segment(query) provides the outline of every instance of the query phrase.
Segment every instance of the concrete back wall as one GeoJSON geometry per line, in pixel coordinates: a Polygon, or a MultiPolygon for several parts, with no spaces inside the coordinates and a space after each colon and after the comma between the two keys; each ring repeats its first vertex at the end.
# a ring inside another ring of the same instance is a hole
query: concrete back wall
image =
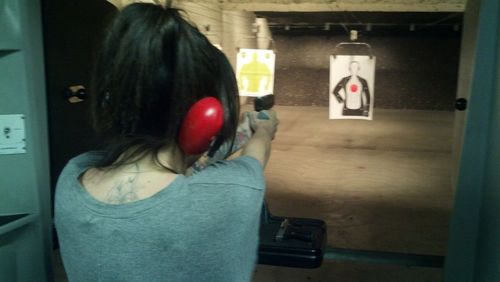
{"type": "MultiPolygon", "coordinates": [[[[436,110],[452,110],[456,94],[457,74],[458,68],[460,40],[459,36],[447,37],[374,36],[360,40],[370,44],[377,59],[375,82],[375,108],[436,110]]],[[[309,35],[291,35],[281,34],[274,36],[275,48],[277,52],[275,86],[276,101],[278,105],[328,106],[329,76],[329,56],[333,51],[336,44],[348,40],[347,36],[309,35]]]]}

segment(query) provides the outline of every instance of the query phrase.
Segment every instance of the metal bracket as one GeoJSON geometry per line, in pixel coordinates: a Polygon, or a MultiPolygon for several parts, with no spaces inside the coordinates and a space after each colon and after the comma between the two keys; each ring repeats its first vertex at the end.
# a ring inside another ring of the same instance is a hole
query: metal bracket
{"type": "Polygon", "coordinates": [[[346,46],[364,46],[367,48],[369,55],[370,59],[373,59],[373,53],[371,45],[367,43],[361,42],[342,42],[338,44],[337,44],[334,49],[333,54],[332,54],[334,58],[338,55],[340,55],[338,52],[339,47],[346,46]]]}

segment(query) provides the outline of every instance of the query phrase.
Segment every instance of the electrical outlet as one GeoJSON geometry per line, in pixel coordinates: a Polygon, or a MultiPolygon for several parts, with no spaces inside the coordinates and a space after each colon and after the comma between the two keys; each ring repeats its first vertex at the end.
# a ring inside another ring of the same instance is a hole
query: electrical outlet
{"type": "Polygon", "coordinates": [[[14,114],[10,115],[0,115],[0,154],[15,154],[26,153],[25,130],[24,115],[20,114],[14,114]]]}

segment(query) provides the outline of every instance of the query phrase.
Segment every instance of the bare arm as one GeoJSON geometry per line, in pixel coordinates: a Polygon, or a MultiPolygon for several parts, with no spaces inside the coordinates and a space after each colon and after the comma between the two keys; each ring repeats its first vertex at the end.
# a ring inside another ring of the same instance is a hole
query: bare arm
{"type": "Polygon", "coordinates": [[[266,166],[270,156],[271,146],[271,142],[272,140],[270,135],[263,129],[257,129],[257,130],[249,141],[244,148],[242,154],[244,156],[251,156],[259,161],[263,168],[266,166]]]}
{"type": "Polygon", "coordinates": [[[252,112],[250,115],[250,123],[254,133],[246,145],[243,150],[242,155],[246,156],[250,156],[258,160],[261,164],[263,168],[266,166],[270,156],[271,148],[271,142],[274,138],[279,122],[277,118],[276,113],[272,109],[267,111],[257,112],[252,112]]]}
{"type": "Polygon", "coordinates": [[[211,164],[224,159],[228,156],[236,152],[242,148],[248,141],[252,135],[252,130],[250,124],[249,115],[250,113],[246,112],[242,114],[242,118],[237,130],[234,142],[226,142],[216,151],[212,157],[208,157],[207,155],[202,156],[199,160],[194,163],[191,168],[188,169],[189,173],[187,174],[191,174],[195,171],[200,171],[204,168],[211,164]]]}
{"type": "Polygon", "coordinates": [[[207,166],[226,157],[228,153],[233,153],[242,148],[243,147],[242,155],[247,155],[253,157],[259,161],[264,168],[270,156],[271,142],[274,137],[279,122],[274,111],[262,111],[262,113],[269,119],[265,120],[262,120],[257,117],[260,113],[256,112],[249,112],[244,114],[244,117],[238,128],[236,139],[231,150],[231,142],[226,143],[217,151],[213,157],[203,156],[191,167],[188,170],[187,175],[191,175],[194,171],[200,171],[207,166]]]}

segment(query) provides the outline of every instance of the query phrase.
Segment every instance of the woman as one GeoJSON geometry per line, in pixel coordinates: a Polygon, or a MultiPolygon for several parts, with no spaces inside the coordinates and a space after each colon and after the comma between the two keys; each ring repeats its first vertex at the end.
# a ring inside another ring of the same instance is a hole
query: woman
{"type": "Polygon", "coordinates": [[[213,97],[220,101],[224,110],[224,123],[219,135],[225,143],[234,141],[238,121],[239,105],[234,74],[226,58],[199,31],[184,20],[175,9],[149,4],[132,4],[118,14],[108,30],[94,70],[91,88],[93,97],[92,110],[94,126],[110,143],[104,151],[86,153],[71,160],[60,175],[56,190],[55,219],[63,262],[70,281],[250,281],[256,261],[259,221],[265,186],[263,171],[269,157],[271,141],[274,137],[278,122],[273,111],[266,112],[267,119],[258,119],[255,112],[248,114],[253,134],[243,149],[242,156],[232,160],[217,162],[190,176],[186,175],[187,169],[200,157],[186,154],[181,150],[177,141],[183,118],[194,103],[204,97],[213,97]]]}

